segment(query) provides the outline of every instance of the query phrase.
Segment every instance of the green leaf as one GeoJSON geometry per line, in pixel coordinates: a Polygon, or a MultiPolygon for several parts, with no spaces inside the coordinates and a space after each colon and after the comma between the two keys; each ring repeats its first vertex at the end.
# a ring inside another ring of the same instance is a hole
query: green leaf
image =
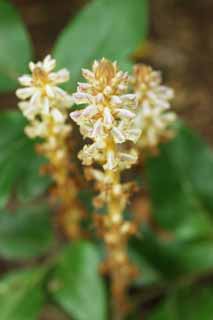
{"type": "Polygon", "coordinates": [[[33,269],[35,270],[30,270],[13,273],[8,275],[1,279],[0,284],[0,300],[1,320],[37,320],[45,301],[44,293],[42,288],[42,284],[43,280],[45,274],[44,269],[33,269]]]}
{"type": "Polygon", "coordinates": [[[211,320],[213,312],[213,290],[211,287],[201,288],[196,288],[190,287],[192,288],[182,289],[168,295],[170,296],[166,298],[164,302],[159,305],[147,318],[147,320],[179,320],[183,319],[192,320],[211,320]]]}
{"type": "Polygon", "coordinates": [[[24,127],[26,123],[22,115],[17,112],[4,112],[0,114],[0,168],[1,172],[0,187],[0,208],[3,208],[9,199],[10,195],[14,189],[17,191],[18,198],[22,201],[28,201],[38,196],[42,195],[49,185],[50,179],[46,176],[41,176],[39,173],[39,169],[44,160],[36,154],[34,150],[35,146],[35,142],[27,138],[24,133],[24,127]]]}
{"type": "Polygon", "coordinates": [[[50,285],[52,295],[55,301],[60,304],[62,308],[76,320],[102,320],[106,319],[106,295],[102,280],[98,270],[99,264],[99,254],[95,247],[89,243],[81,241],[73,244],[65,249],[59,260],[54,272],[52,281],[50,285]]]}
{"type": "Polygon", "coordinates": [[[152,268],[154,274],[159,274],[157,280],[160,282],[170,281],[174,282],[179,280],[183,277],[188,276],[192,277],[213,270],[213,240],[200,240],[200,239],[189,241],[190,240],[185,241],[175,238],[168,240],[162,239],[153,232],[146,226],[143,226],[140,237],[139,236],[131,241],[132,246],[138,255],[138,262],[141,266],[141,270],[143,270],[143,263],[144,259],[152,268]]]}
{"type": "MultiPolygon", "coordinates": [[[[127,59],[145,38],[147,34],[148,24],[148,5],[147,0],[95,0],[88,4],[66,28],[59,38],[53,53],[60,67],[65,67],[69,69],[71,73],[71,79],[73,90],[80,77],[80,71],[82,67],[89,67],[95,59],[99,59],[103,57],[116,60],[124,67],[129,66],[127,59]]],[[[66,86],[69,90],[70,83],[66,86]]]]}
{"type": "Polygon", "coordinates": [[[176,138],[169,143],[162,146],[160,150],[160,156],[147,160],[146,168],[150,192],[153,208],[152,212],[155,219],[162,228],[175,232],[178,237],[186,239],[190,239],[198,237],[212,237],[212,226],[213,202],[212,198],[213,190],[213,153],[205,143],[195,134],[181,124],[180,124],[176,138]]]}
{"type": "Polygon", "coordinates": [[[8,2],[10,1],[2,0],[0,2],[0,64],[0,92],[11,90],[15,89],[17,85],[17,77],[25,72],[28,63],[31,59],[32,53],[30,41],[24,25],[16,9],[8,2]]]}
{"type": "Polygon", "coordinates": [[[26,259],[37,257],[42,255],[50,249],[53,244],[53,240],[54,238],[49,212],[46,206],[40,206],[25,208],[21,208],[14,212],[10,212],[0,211],[0,256],[4,258],[13,260],[26,259]]]}
{"type": "Polygon", "coordinates": [[[155,220],[160,227],[168,233],[167,239],[162,237],[144,226],[141,232],[141,236],[133,241],[134,248],[141,258],[141,268],[143,268],[143,260],[145,259],[154,270],[159,273],[164,280],[170,280],[175,281],[184,276],[191,276],[213,270],[213,222],[212,218],[213,208],[213,202],[212,198],[213,190],[213,154],[209,147],[194,133],[187,128],[180,122],[177,128],[177,137],[169,143],[161,146],[159,156],[147,160],[146,165],[146,172],[152,204],[152,213],[155,220]]]}

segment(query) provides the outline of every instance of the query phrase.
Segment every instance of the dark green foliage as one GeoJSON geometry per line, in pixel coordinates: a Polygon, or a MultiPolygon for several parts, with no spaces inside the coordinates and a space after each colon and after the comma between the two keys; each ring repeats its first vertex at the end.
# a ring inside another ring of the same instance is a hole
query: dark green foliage
{"type": "Polygon", "coordinates": [[[213,200],[212,196],[213,192],[213,153],[205,143],[195,134],[183,125],[179,124],[177,131],[177,137],[168,144],[162,145],[159,157],[154,158],[147,160],[147,171],[148,183],[152,200],[153,209],[152,213],[160,226],[169,230],[173,230],[181,236],[192,236],[196,232],[206,234],[208,229],[211,233],[211,228],[213,209],[213,200]],[[188,235],[186,229],[188,225],[188,235]]]}
{"type": "Polygon", "coordinates": [[[0,288],[0,298],[1,320],[37,320],[41,312],[43,306],[45,302],[45,298],[42,286],[42,282],[45,275],[45,270],[40,268],[24,271],[14,272],[8,275],[1,279],[0,288]]]}
{"type": "Polygon", "coordinates": [[[65,88],[75,90],[78,79],[79,81],[81,68],[90,66],[95,59],[99,59],[103,57],[115,60],[117,60],[122,67],[129,67],[128,59],[133,52],[144,40],[147,34],[148,20],[148,5],[146,0],[97,0],[88,4],[73,21],[69,24],[61,35],[60,35],[54,50],[54,55],[57,60],[60,67],[66,66],[71,71],[71,77],[72,89],[68,83],[65,88]]]}
{"type": "Polygon", "coordinates": [[[12,193],[18,197],[22,201],[30,200],[43,194],[43,193],[48,187],[50,180],[47,176],[41,176],[39,173],[40,166],[45,161],[37,155],[35,151],[35,142],[27,138],[24,132],[24,126],[27,124],[20,112],[4,112],[0,114],[0,169],[1,173],[0,186],[0,208],[3,208],[9,199],[12,193]]]}
{"type": "Polygon", "coordinates": [[[178,290],[169,293],[169,298],[165,301],[160,304],[146,320],[179,320],[183,319],[192,320],[211,320],[213,312],[213,291],[210,286],[205,288],[196,287],[182,288],[178,290]]]}
{"type": "Polygon", "coordinates": [[[103,320],[107,319],[106,314],[106,294],[103,282],[98,269],[100,260],[97,248],[88,242],[82,242],[75,243],[65,249],[59,258],[54,271],[50,285],[51,290],[54,300],[62,306],[66,312],[72,316],[77,320],[103,320]]]}
{"type": "Polygon", "coordinates": [[[17,86],[17,77],[26,72],[28,63],[32,58],[32,51],[30,41],[24,25],[17,10],[6,0],[1,0],[0,3],[0,92],[9,91],[14,90],[17,86]]]}
{"type": "Polygon", "coordinates": [[[54,239],[52,224],[53,216],[51,220],[49,209],[44,205],[38,205],[18,209],[14,212],[10,212],[3,210],[0,211],[0,256],[10,260],[16,260],[27,259],[37,257],[42,255],[48,252],[53,245],[54,239]]]}

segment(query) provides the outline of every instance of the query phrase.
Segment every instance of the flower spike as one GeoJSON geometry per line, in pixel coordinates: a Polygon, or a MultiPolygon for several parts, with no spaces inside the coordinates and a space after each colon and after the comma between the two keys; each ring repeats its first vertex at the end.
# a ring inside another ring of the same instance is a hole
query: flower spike
{"type": "Polygon", "coordinates": [[[138,106],[137,111],[137,115],[135,119],[135,123],[136,127],[141,129],[142,133],[138,141],[138,145],[142,152],[145,150],[153,150],[157,148],[160,142],[170,139],[173,135],[171,127],[176,118],[175,113],[170,111],[170,102],[174,96],[174,91],[170,88],[162,85],[162,78],[160,72],[154,71],[151,67],[141,64],[143,65],[136,65],[133,70],[132,82],[135,95],[136,93],[138,106]]]}
{"type": "Polygon", "coordinates": [[[87,82],[78,84],[77,92],[73,96],[75,104],[87,104],[84,109],[75,111],[71,113],[71,118],[79,125],[81,134],[86,138],[90,140],[91,144],[86,144],[80,152],[79,157],[84,165],[89,166],[86,171],[87,178],[95,180],[95,185],[99,193],[93,202],[97,208],[107,208],[107,212],[103,217],[97,216],[95,221],[99,232],[103,239],[107,248],[108,256],[105,262],[105,269],[109,272],[112,282],[112,292],[114,301],[115,313],[123,314],[126,304],[126,290],[130,280],[135,276],[135,268],[130,262],[127,253],[127,243],[129,236],[135,232],[136,228],[132,222],[125,221],[123,217],[123,212],[129,197],[134,188],[132,183],[121,183],[121,174],[123,170],[128,169],[137,161],[137,151],[134,145],[141,135],[141,129],[135,127],[136,105],[136,95],[128,93],[129,83],[129,77],[127,73],[120,71],[116,62],[112,62],[104,58],[99,61],[94,62],[91,71],[83,68],[82,73],[87,82]]]}
{"type": "Polygon", "coordinates": [[[72,128],[68,121],[68,109],[73,103],[72,97],[58,86],[59,85],[69,80],[69,72],[65,68],[56,72],[53,71],[56,65],[56,61],[49,55],[41,62],[36,63],[30,62],[29,67],[33,74],[21,76],[19,79],[20,84],[25,87],[15,91],[20,100],[19,106],[25,116],[28,120],[29,124],[25,129],[26,134],[31,138],[41,137],[43,142],[37,145],[37,150],[48,159],[49,163],[44,170],[52,176],[55,183],[55,187],[52,191],[52,198],[57,198],[60,202],[60,212],[59,221],[68,237],[77,238],[80,236],[80,220],[84,213],[82,208],[78,200],[78,190],[76,181],[71,176],[70,152],[69,141],[72,128]]]}

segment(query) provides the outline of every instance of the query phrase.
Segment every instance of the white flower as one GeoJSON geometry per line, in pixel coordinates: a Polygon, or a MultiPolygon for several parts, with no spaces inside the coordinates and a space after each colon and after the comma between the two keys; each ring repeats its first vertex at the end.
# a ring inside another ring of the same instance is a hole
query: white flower
{"type": "Polygon", "coordinates": [[[25,127],[25,133],[26,133],[28,137],[33,138],[39,137],[43,137],[47,135],[48,129],[46,125],[46,123],[36,120],[34,120],[31,124],[25,127]]]}
{"type": "Polygon", "coordinates": [[[136,93],[138,106],[137,111],[137,115],[135,118],[135,122],[136,128],[142,129],[142,133],[138,141],[138,145],[142,148],[151,148],[155,147],[164,139],[169,139],[172,135],[171,125],[175,121],[176,117],[174,112],[169,111],[170,107],[170,101],[174,95],[173,90],[161,84],[162,82],[161,74],[150,67],[143,65],[135,65],[132,80],[134,91],[136,93]]]}
{"type": "Polygon", "coordinates": [[[85,146],[80,154],[80,158],[82,159],[84,164],[91,164],[93,160],[102,159],[102,162],[105,162],[104,168],[111,170],[119,164],[120,157],[112,151],[114,147],[110,148],[109,144],[122,144],[129,140],[136,142],[140,135],[141,131],[139,128],[134,128],[134,119],[136,115],[134,109],[136,109],[136,95],[128,93],[129,78],[127,73],[118,70],[117,62],[111,62],[103,58],[102,60],[93,63],[92,71],[83,68],[82,72],[84,77],[89,83],[79,83],[77,91],[73,96],[75,104],[84,104],[88,105],[84,109],[75,111],[70,114],[72,119],[80,126],[81,134],[86,138],[92,139],[95,143],[90,146],[85,146]],[[105,155],[102,147],[108,150],[105,155]]]}
{"type": "Polygon", "coordinates": [[[69,79],[69,73],[65,68],[57,72],[52,72],[56,65],[56,61],[49,56],[47,56],[43,62],[33,63],[28,64],[33,75],[25,75],[20,77],[19,82],[25,87],[16,91],[17,95],[22,101],[18,104],[25,117],[29,120],[29,124],[25,129],[26,134],[31,138],[39,137],[44,139],[46,142],[44,143],[46,150],[50,150],[57,145],[56,138],[61,142],[66,140],[71,130],[71,126],[66,124],[67,118],[67,110],[73,102],[73,98],[57,86],[69,79]]]}
{"type": "Polygon", "coordinates": [[[150,147],[156,147],[163,140],[172,137],[172,131],[171,126],[176,119],[176,116],[174,112],[168,112],[156,107],[155,108],[147,107],[145,108],[141,108],[137,116],[136,121],[136,125],[142,129],[142,133],[140,138],[138,141],[139,146],[143,148],[150,147]]]}
{"type": "Polygon", "coordinates": [[[174,98],[174,93],[172,89],[161,84],[162,80],[161,73],[152,69],[151,67],[141,64],[143,65],[137,65],[134,67],[132,80],[133,84],[134,90],[137,96],[138,105],[141,107],[148,105],[151,107],[159,106],[157,107],[165,110],[170,108],[170,100],[174,98]]]}
{"type": "Polygon", "coordinates": [[[111,134],[116,143],[122,143],[129,139],[127,131],[125,131],[126,125],[121,125],[121,123],[129,124],[135,116],[135,114],[131,109],[136,108],[136,96],[133,94],[127,94],[128,82],[128,74],[118,71],[117,63],[113,63],[103,58],[101,61],[94,61],[92,72],[83,68],[82,74],[88,80],[89,84],[79,83],[77,92],[73,96],[75,104],[85,104],[89,105],[85,109],[76,111],[71,113],[71,117],[81,128],[85,128],[82,131],[84,136],[95,140],[101,136],[99,135],[105,136],[111,134]]]}
{"type": "Polygon", "coordinates": [[[58,85],[65,82],[69,80],[69,74],[68,70],[64,69],[57,72],[52,72],[56,65],[56,61],[49,55],[42,62],[34,63],[32,62],[28,65],[33,75],[24,75],[18,78],[20,83],[24,88],[19,89],[16,91],[17,97],[24,102],[20,102],[19,106],[23,112],[26,117],[31,120],[38,114],[48,115],[53,103],[57,103],[60,108],[66,108],[72,104],[72,100],[68,94],[65,91],[58,87],[58,85]]]}

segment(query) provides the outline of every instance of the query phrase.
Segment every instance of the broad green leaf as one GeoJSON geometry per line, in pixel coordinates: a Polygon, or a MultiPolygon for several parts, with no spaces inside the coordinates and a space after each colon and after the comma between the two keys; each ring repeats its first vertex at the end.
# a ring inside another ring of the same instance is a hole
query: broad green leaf
{"type": "Polygon", "coordinates": [[[102,280],[98,270],[99,264],[99,256],[98,252],[94,246],[87,242],[81,242],[73,243],[71,246],[67,247],[61,256],[55,268],[50,286],[52,295],[55,301],[60,304],[62,308],[76,320],[102,320],[106,319],[106,295],[102,280]]]}
{"type": "Polygon", "coordinates": [[[184,126],[181,122],[177,128],[177,135],[175,139],[169,143],[164,145],[160,149],[160,153],[157,157],[148,159],[146,163],[146,172],[152,203],[152,213],[155,220],[162,229],[168,232],[167,239],[161,237],[144,226],[141,233],[141,236],[134,240],[134,249],[141,257],[141,268],[143,268],[143,260],[145,259],[152,266],[155,271],[160,273],[163,279],[175,281],[181,277],[193,275],[213,270],[213,225],[212,221],[213,169],[213,154],[209,147],[195,134],[184,126]]]}
{"type": "Polygon", "coordinates": [[[51,180],[46,176],[41,176],[39,173],[40,166],[45,161],[34,152],[35,142],[27,138],[24,133],[24,127],[26,123],[22,115],[17,112],[4,112],[0,114],[0,169],[1,173],[0,186],[0,208],[4,207],[9,198],[11,193],[15,190],[20,200],[30,200],[38,196],[42,195],[47,188],[51,180]]]}
{"type": "Polygon", "coordinates": [[[188,179],[192,189],[195,194],[199,199],[205,209],[208,209],[212,216],[213,213],[213,200],[212,196],[213,192],[213,152],[207,144],[194,132],[182,124],[180,124],[179,134],[174,142],[170,145],[171,151],[171,155],[173,163],[177,167],[178,171],[182,177],[184,176],[188,179]]]}
{"type": "Polygon", "coordinates": [[[16,272],[6,275],[4,278],[0,279],[0,314],[1,320],[38,320],[41,310],[45,302],[45,298],[42,286],[42,284],[45,273],[44,269],[35,269],[31,270],[16,272]]]}
{"type": "Polygon", "coordinates": [[[187,288],[179,290],[173,293],[171,292],[168,297],[166,297],[165,301],[158,306],[158,307],[154,309],[146,319],[149,320],[180,320],[184,319],[191,320],[211,320],[213,312],[213,289],[210,287],[203,288],[197,287],[190,287],[192,288],[187,288]]]}
{"type": "Polygon", "coordinates": [[[54,238],[52,226],[51,224],[49,211],[46,206],[40,206],[33,207],[29,207],[21,208],[14,212],[10,212],[0,211],[0,256],[4,258],[14,260],[27,259],[37,257],[42,255],[48,251],[53,244],[53,240],[54,238]]]}
{"type": "MultiPolygon", "coordinates": [[[[63,33],[60,35],[53,53],[60,67],[65,67],[69,69],[71,73],[71,79],[73,90],[80,77],[80,71],[82,67],[89,67],[95,59],[99,59],[103,57],[116,60],[124,67],[130,68],[127,60],[133,52],[144,40],[147,34],[148,16],[148,0],[94,0],[89,3],[65,29],[63,33]]],[[[69,88],[70,84],[66,86],[69,88]]]]}
{"type": "Polygon", "coordinates": [[[141,265],[141,270],[143,270],[143,263],[144,259],[152,268],[155,273],[159,275],[158,281],[170,281],[174,282],[186,276],[198,275],[213,270],[213,239],[182,240],[175,238],[166,240],[159,237],[146,226],[143,226],[140,236],[132,240],[131,244],[138,255],[138,261],[141,265]],[[141,261],[139,260],[141,255],[141,261]]]}
{"type": "Polygon", "coordinates": [[[178,237],[185,238],[193,238],[205,236],[212,236],[212,226],[213,202],[212,198],[213,192],[213,153],[205,143],[201,139],[183,125],[181,123],[177,132],[177,137],[169,143],[162,146],[160,150],[160,156],[147,160],[147,174],[153,208],[152,211],[155,219],[162,228],[175,232],[178,237]]]}
{"type": "Polygon", "coordinates": [[[11,5],[9,1],[1,0],[0,3],[0,92],[12,90],[16,89],[17,83],[17,77],[21,74],[25,72],[28,63],[31,59],[32,53],[30,41],[24,25],[15,7],[11,5]]]}

